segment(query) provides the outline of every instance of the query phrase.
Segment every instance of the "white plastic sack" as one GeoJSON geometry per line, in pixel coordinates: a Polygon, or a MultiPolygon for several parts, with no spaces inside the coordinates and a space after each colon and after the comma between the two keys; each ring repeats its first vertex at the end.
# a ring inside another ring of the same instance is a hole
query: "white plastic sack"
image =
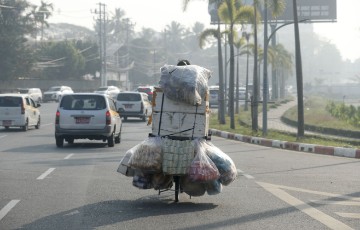
{"type": "Polygon", "coordinates": [[[161,78],[159,83],[165,95],[170,99],[187,103],[193,105],[200,105],[206,97],[208,90],[208,81],[211,76],[211,71],[205,68],[195,65],[180,66],[170,65],[166,65],[161,68],[161,78]]]}

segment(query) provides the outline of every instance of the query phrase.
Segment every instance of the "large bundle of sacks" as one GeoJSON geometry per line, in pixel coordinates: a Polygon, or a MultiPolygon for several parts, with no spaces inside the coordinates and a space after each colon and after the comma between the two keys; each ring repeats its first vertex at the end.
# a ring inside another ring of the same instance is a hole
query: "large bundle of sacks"
{"type": "Polygon", "coordinates": [[[220,193],[223,185],[228,185],[236,179],[237,173],[236,167],[231,158],[208,140],[209,113],[208,94],[208,80],[211,75],[210,71],[202,67],[194,65],[180,66],[167,65],[161,68],[161,74],[160,87],[155,89],[153,96],[153,112],[150,122],[152,126],[152,132],[145,140],[128,150],[119,165],[118,172],[133,178],[133,186],[142,189],[149,189],[153,188],[157,190],[168,189],[173,186],[173,175],[180,176],[180,184],[182,191],[191,196],[201,196],[205,194],[214,195],[220,193]]]}

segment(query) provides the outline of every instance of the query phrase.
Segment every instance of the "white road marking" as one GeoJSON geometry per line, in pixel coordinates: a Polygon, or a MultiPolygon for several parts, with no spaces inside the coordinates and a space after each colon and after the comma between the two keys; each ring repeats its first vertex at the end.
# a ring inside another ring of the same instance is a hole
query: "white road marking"
{"type": "Polygon", "coordinates": [[[0,139],[6,137],[8,135],[2,135],[1,137],[0,135],[0,139]]]}
{"type": "Polygon", "coordinates": [[[296,208],[304,213],[308,215],[312,218],[318,221],[326,226],[331,229],[338,230],[353,230],[352,228],[330,216],[329,216],[322,212],[309,205],[294,197],[279,188],[280,186],[262,182],[256,182],[263,188],[271,193],[275,196],[296,208]]]}
{"type": "Polygon", "coordinates": [[[307,193],[319,195],[330,197],[336,197],[334,198],[344,199],[352,201],[360,201],[360,198],[356,197],[354,197],[338,194],[323,192],[311,190],[303,189],[299,188],[291,187],[280,185],[276,185],[276,187],[287,190],[302,192],[307,193]]]}
{"type": "Polygon", "coordinates": [[[360,206],[360,202],[352,201],[338,201],[322,200],[310,200],[311,202],[319,204],[330,205],[335,205],[333,204],[337,205],[350,206],[360,206]]]}
{"type": "Polygon", "coordinates": [[[37,180],[41,180],[45,178],[52,172],[56,169],[54,168],[49,168],[49,169],[37,178],[37,180]]]}
{"type": "Polygon", "coordinates": [[[70,154],[68,155],[63,159],[68,159],[72,157],[74,154],[70,154]]]}
{"type": "Polygon", "coordinates": [[[336,214],[342,217],[349,218],[360,219],[360,213],[349,213],[335,212],[336,214]]]}
{"type": "Polygon", "coordinates": [[[238,175],[242,175],[246,177],[248,179],[254,179],[254,177],[248,174],[246,174],[242,171],[243,170],[237,169],[238,175]]]}
{"type": "Polygon", "coordinates": [[[15,207],[15,205],[21,200],[11,200],[5,207],[0,210],[0,221],[2,220],[13,207],[15,207]]]}

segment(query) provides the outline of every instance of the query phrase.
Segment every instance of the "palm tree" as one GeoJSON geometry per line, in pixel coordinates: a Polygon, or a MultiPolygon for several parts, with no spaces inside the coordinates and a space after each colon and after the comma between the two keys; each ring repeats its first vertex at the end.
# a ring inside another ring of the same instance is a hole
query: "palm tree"
{"type": "Polygon", "coordinates": [[[43,1],[41,1],[41,4],[38,11],[38,19],[41,25],[41,40],[43,40],[44,36],[44,25],[47,27],[49,27],[49,22],[48,24],[46,20],[52,15],[51,11],[52,12],[54,8],[52,3],[47,3],[43,1]]]}
{"type": "Polygon", "coordinates": [[[53,5],[54,4],[50,3],[49,4],[43,1],[41,1],[41,5],[39,7],[35,7],[33,8],[33,12],[35,20],[35,23],[40,23],[41,29],[41,41],[43,40],[44,30],[44,26],[49,27],[47,20],[52,14],[53,9],[53,5]]]}
{"type": "Polygon", "coordinates": [[[240,23],[245,23],[248,19],[252,17],[252,11],[250,7],[241,5],[241,1],[237,0],[224,0],[220,5],[218,10],[219,18],[223,21],[229,26],[228,33],[227,39],[228,37],[228,42],[230,50],[230,60],[229,58],[230,65],[229,88],[229,103],[230,125],[230,129],[235,129],[234,106],[234,91],[235,65],[234,57],[235,55],[234,48],[234,44],[235,24],[237,23],[242,24],[240,23]]]}
{"type": "Polygon", "coordinates": [[[126,22],[125,24],[124,18],[126,14],[125,15],[125,11],[119,8],[115,8],[115,13],[111,18],[109,27],[111,28],[111,34],[112,34],[114,38],[113,37],[114,42],[120,43],[120,41],[125,40],[126,22]]]}
{"type": "Polygon", "coordinates": [[[263,136],[267,136],[267,107],[269,88],[267,72],[268,67],[267,64],[268,40],[268,9],[272,9],[272,15],[275,17],[281,13],[282,13],[285,8],[285,5],[284,0],[264,0],[264,58],[263,79],[263,136]],[[270,3],[268,2],[271,1],[270,3]]]}
{"type": "Polygon", "coordinates": [[[245,39],[246,38],[242,37],[239,39],[235,40],[234,45],[234,47],[237,49],[236,60],[237,58],[236,63],[236,93],[235,97],[236,103],[235,113],[238,114],[239,114],[239,76],[239,59],[241,55],[246,54],[247,54],[247,51],[245,49],[245,39]]]}
{"type": "MultiPolygon", "coordinates": [[[[222,49],[222,33],[220,29],[220,20],[218,20],[217,27],[217,29],[208,29],[202,32],[202,33],[199,40],[200,47],[203,47],[203,45],[206,40],[209,36],[213,36],[217,39],[218,57],[219,80],[219,109],[218,116],[220,125],[221,124],[225,124],[225,117],[224,84],[224,70],[223,66],[222,49]]],[[[187,7],[188,3],[192,0],[183,0],[183,10],[185,11],[187,7]]],[[[218,7],[222,0],[209,0],[209,4],[215,3],[218,7]]]]}
{"type": "Polygon", "coordinates": [[[199,45],[201,48],[204,47],[205,43],[209,37],[215,37],[217,40],[218,46],[217,44],[218,50],[218,55],[219,75],[219,110],[218,115],[219,123],[221,124],[225,124],[225,112],[224,93],[223,68],[222,47],[221,42],[222,38],[222,34],[220,30],[220,25],[218,22],[218,28],[216,29],[210,29],[204,30],[201,34],[199,38],[199,45]]]}
{"type": "Polygon", "coordinates": [[[285,83],[286,77],[284,76],[288,76],[292,74],[293,66],[293,55],[288,51],[285,48],[282,44],[278,44],[274,48],[273,47],[274,59],[271,63],[274,68],[279,74],[280,75],[279,82],[279,88],[277,88],[273,87],[273,94],[275,90],[280,92],[280,98],[284,98],[285,94],[285,83]]]}

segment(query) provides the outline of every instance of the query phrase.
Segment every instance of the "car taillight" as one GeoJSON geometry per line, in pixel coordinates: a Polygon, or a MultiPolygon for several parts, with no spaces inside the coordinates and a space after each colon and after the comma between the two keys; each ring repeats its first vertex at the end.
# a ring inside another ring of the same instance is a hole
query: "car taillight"
{"type": "Polygon", "coordinates": [[[111,123],[111,115],[109,111],[107,111],[106,114],[106,125],[110,125],[111,123]]]}
{"type": "Polygon", "coordinates": [[[24,102],[22,102],[21,105],[21,114],[25,114],[25,109],[24,102]]]}
{"type": "Polygon", "coordinates": [[[56,113],[55,124],[59,124],[60,117],[60,113],[58,110],[56,113]]]}

